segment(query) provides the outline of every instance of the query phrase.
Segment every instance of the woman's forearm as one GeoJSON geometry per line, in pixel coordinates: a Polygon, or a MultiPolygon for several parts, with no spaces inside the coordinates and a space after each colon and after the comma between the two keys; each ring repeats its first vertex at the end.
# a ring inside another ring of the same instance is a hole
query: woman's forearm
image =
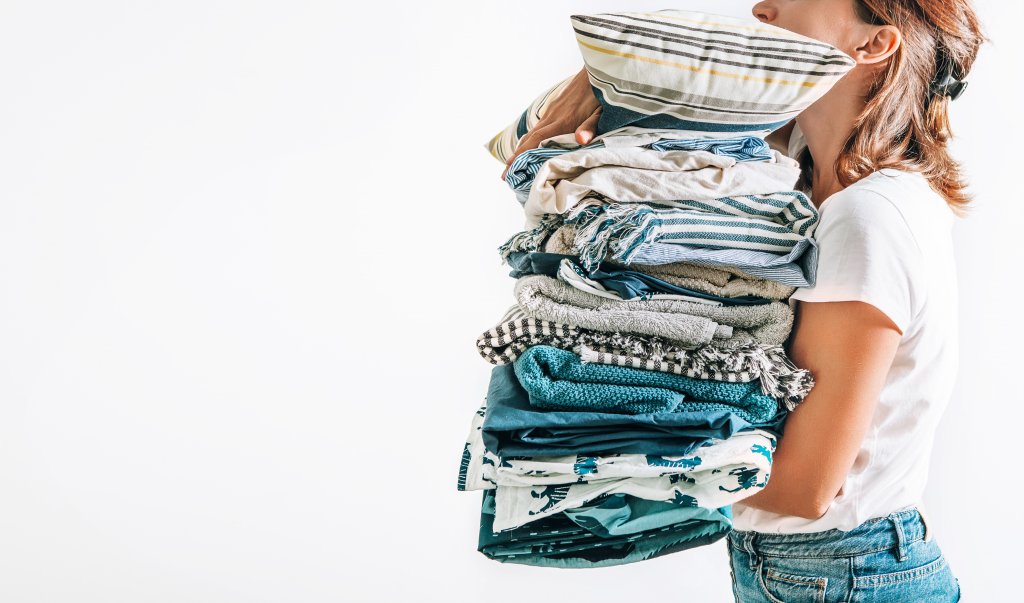
{"type": "Polygon", "coordinates": [[[815,386],[797,409],[790,414],[775,453],[770,477],[764,489],[746,500],[742,504],[776,513],[814,519],[822,516],[840,491],[861,447],[875,409],[880,392],[900,339],[900,332],[877,308],[862,302],[800,303],[789,355],[795,364],[811,371],[815,378],[815,386]]]}

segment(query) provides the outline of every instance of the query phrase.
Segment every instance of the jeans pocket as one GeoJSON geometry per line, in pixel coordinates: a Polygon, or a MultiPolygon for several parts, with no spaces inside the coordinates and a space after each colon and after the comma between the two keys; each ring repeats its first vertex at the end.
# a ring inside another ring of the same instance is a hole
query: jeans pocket
{"type": "Polygon", "coordinates": [[[917,541],[911,545],[909,557],[900,562],[890,550],[861,556],[855,560],[854,593],[853,601],[901,602],[905,601],[950,602],[957,601],[959,597],[957,582],[940,550],[934,542],[917,541]]]}
{"type": "Polygon", "coordinates": [[[826,589],[828,581],[826,577],[816,576],[803,576],[783,571],[770,565],[765,565],[763,561],[758,572],[761,587],[768,599],[774,603],[825,603],[826,589]]]}

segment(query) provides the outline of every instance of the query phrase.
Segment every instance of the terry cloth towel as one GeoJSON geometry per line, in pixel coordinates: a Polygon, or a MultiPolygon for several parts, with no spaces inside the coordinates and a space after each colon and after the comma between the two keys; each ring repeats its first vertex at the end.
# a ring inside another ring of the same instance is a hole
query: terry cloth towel
{"type": "Polygon", "coordinates": [[[608,204],[587,202],[577,205],[565,219],[577,226],[577,235],[573,247],[588,268],[606,258],[628,264],[638,247],[652,243],[686,244],[698,247],[763,251],[770,253],[786,253],[799,242],[812,236],[819,219],[818,213],[804,194],[795,191],[740,197],[723,197],[708,201],[686,201],[670,204],[608,204]]]}
{"type": "Polygon", "coordinates": [[[793,190],[800,173],[799,163],[772,149],[772,160],[739,162],[735,159],[703,151],[658,151],[641,148],[598,148],[579,150],[549,159],[539,169],[524,208],[527,216],[527,229],[536,226],[544,214],[562,214],[572,210],[580,202],[597,194],[610,201],[622,203],[643,203],[689,199],[700,200],[763,194],[767,191],[793,190]]]}
{"type": "Polygon", "coordinates": [[[674,300],[618,301],[605,299],[576,289],[550,277],[536,275],[517,279],[514,292],[519,307],[530,317],[600,331],[629,333],[661,337],[680,347],[693,348],[714,342],[718,345],[733,345],[756,342],[771,345],[783,345],[792,329],[793,313],[789,305],[781,302],[749,306],[714,306],[674,300]]]}
{"type": "Polygon", "coordinates": [[[493,367],[486,397],[486,414],[482,419],[481,438],[486,449],[500,456],[547,456],[577,454],[607,454],[618,453],[672,455],[687,454],[715,439],[727,439],[739,431],[757,428],[781,434],[784,420],[788,414],[782,407],[775,415],[753,424],[726,410],[709,410],[702,412],[681,411],[638,415],[616,413],[549,411],[533,408],[511,365],[493,367]]]}
{"type": "MultiPolygon", "coordinates": [[[[686,151],[703,151],[732,158],[738,161],[767,161],[772,159],[772,150],[763,138],[754,136],[723,138],[671,139],[661,139],[645,143],[637,147],[659,151],[679,150],[686,151]]],[[[607,141],[615,139],[606,137],[575,149],[554,146],[546,147],[542,143],[540,147],[526,151],[517,156],[507,170],[505,179],[507,184],[514,190],[520,203],[525,204],[535,177],[542,165],[550,159],[580,149],[594,149],[607,147],[607,141]]]]}
{"type": "Polygon", "coordinates": [[[625,267],[611,262],[603,262],[589,272],[579,265],[577,256],[564,254],[540,252],[512,252],[505,261],[512,269],[510,276],[517,278],[532,274],[560,277],[567,260],[571,263],[571,271],[616,293],[620,299],[649,299],[654,293],[673,293],[698,297],[721,302],[726,305],[761,304],[772,300],[779,301],[788,299],[795,289],[772,281],[734,277],[725,272],[694,266],[694,272],[687,269],[692,265],[682,264],[625,267]],[[701,270],[724,275],[724,282],[712,282],[701,276],[680,276],[676,273],[699,274],[701,270]]]}
{"type": "Polygon", "coordinates": [[[513,364],[528,347],[546,345],[570,351],[580,356],[582,361],[654,370],[682,375],[692,378],[741,383],[759,380],[762,393],[784,401],[790,409],[803,400],[815,384],[811,373],[792,364],[781,345],[747,344],[726,348],[705,345],[690,351],[673,345],[661,338],[594,331],[528,317],[515,305],[506,314],[497,325],[480,335],[477,340],[478,353],[493,365],[513,364]]]}
{"type": "MultiPolygon", "coordinates": [[[[572,350],[585,363],[604,364],[677,374],[707,373],[693,367],[708,361],[717,366],[728,363],[734,357],[733,350],[718,350],[709,345],[691,351],[679,349],[675,352],[641,357],[624,350],[602,345],[592,347],[582,344],[572,350]]],[[[740,370],[740,382],[753,375],[755,379],[759,379],[762,391],[783,402],[788,410],[793,410],[810,392],[814,384],[810,371],[799,369],[789,360],[781,346],[750,346],[760,352],[756,357],[765,360],[752,366],[753,370],[740,370]]],[[[736,368],[730,367],[729,377],[737,374],[736,368]]]]}
{"type": "Polygon", "coordinates": [[[496,532],[493,526],[495,513],[494,492],[484,491],[477,551],[496,561],[534,566],[570,569],[608,567],[636,562],[712,543],[724,537],[731,528],[731,508],[705,509],[698,507],[685,507],[671,503],[648,501],[625,495],[612,495],[600,498],[586,505],[533,522],[522,528],[496,532]]]}
{"type": "Polygon", "coordinates": [[[762,393],[757,383],[696,379],[669,373],[602,364],[583,364],[576,355],[568,351],[542,345],[529,348],[513,363],[516,376],[529,395],[531,405],[542,409],[572,411],[593,411],[614,413],[639,414],[685,410],[697,412],[714,407],[726,407],[752,424],[764,416],[773,416],[778,410],[778,401],[762,393]]]}

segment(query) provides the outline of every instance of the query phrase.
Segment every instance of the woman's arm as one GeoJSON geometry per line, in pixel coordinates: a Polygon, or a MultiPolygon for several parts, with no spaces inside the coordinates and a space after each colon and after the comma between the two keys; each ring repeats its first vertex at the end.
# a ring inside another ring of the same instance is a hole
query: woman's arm
{"type": "Polygon", "coordinates": [[[741,504],[777,513],[815,519],[823,515],[840,490],[861,446],[902,334],[897,326],[875,306],[857,301],[842,302],[798,302],[797,314],[788,352],[794,364],[812,372],[816,382],[810,393],[786,421],[784,435],[780,438],[768,483],[763,490],[744,500],[741,504]]]}

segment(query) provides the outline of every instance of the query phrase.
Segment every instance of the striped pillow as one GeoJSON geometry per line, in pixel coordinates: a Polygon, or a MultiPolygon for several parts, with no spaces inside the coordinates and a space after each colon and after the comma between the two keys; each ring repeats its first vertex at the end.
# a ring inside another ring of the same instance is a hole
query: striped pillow
{"type": "Polygon", "coordinates": [[[714,131],[774,130],[782,126],[823,95],[856,64],[852,58],[831,45],[775,26],[748,19],[671,9],[652,12],[630,12],[571,16],[571,20],[594,91],[603,106],[597,134],[628,126],[714,131]]]}

